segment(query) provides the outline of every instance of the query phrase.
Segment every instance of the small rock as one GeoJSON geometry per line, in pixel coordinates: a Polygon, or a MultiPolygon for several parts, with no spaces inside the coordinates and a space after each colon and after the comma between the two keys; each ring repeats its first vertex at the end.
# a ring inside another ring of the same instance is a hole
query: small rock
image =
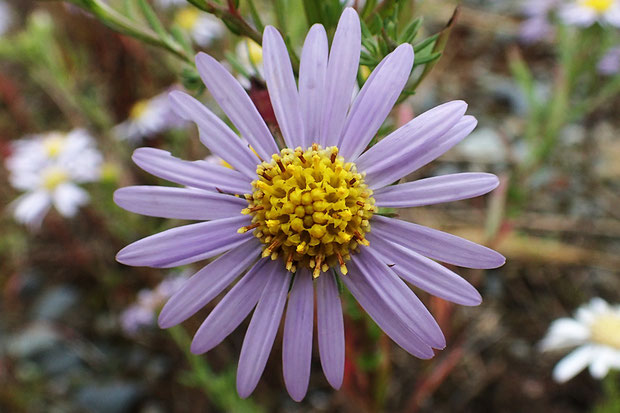
{"type": "Polygon", "coordinates": [[[497,132],[490,128],[481,128],[473,132],[455,148],[457,151],[469,160],[476,162],[495,163],[505,162],[507,156],[506,149],[500,137],[497,132]]]}
{"type": "Polygon", "coordinates": [[[9,339],[7,349],[9,354],[15,357],[27,358],[40,353],[53,347],[57,342],[61,340],[59,334],[48,325],[44,323],[37,323],[14,335],[9,339]]]}
{"type": "Polygon", "coordinates": [[[129,382],[113,382],[108,384],[96,385],[88,385],[79,390],[76,396],[76,400],[78,404],[88,411],[94,413],[123,413],[135,410],[136,404],[143,395],[143,389],[138,384],[129,382]]]}
{"type": "Polygon", "coordinates": [[[57,345],[42,353],[37,359],[42,370],[48,375],[52,376],[66,374],[80,367],[82,363],[78,354],[70,348],[63,344],[57,345]]]}
{"type": "Polygon", "coordinates": [[[45,320],[60,320],[68,311],[74,307],[78,300],[79,294],[75,288],[67,286],[58,286],[44,293],[35,304],[32,313],[33,318],[45,320]]]}

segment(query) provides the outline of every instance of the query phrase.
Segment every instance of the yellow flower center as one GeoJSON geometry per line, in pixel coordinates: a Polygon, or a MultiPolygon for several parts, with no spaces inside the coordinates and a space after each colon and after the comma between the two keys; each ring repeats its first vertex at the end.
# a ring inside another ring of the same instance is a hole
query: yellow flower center
{"type": "Polygon", "coordinates": [[[603,13],[609,10],[613,4],[613,0],[582,0],[582,4],[587,7],[592,9],[598,13],[603,13]]]}
{"type": "Polygon", "coordinates": [[[262,47],[257,43],[250,39],[246,40],[247,45],[249,58],[252,64],[257,65],[261,64],[263,59],[263,54],[262,47]]]}
{"type": "Polygon", "coordinates": [[[59,185],[63,183],[68,180],[68,176],[66,172],[62,169],[58,167],[51,167],[43,172],[43,187],[48,190],[53,190],[59,185]]]}
{"type": "Polygon", "coordinates": [[[148,100],[140,100],[134,104],[130,110],[129,117],[134,120],[140,119],[145,113],[146,112],[148,108],[149,102],[148,100]]]}
{"type": "Polygon", "coordinates": [[[64,146],[66,141],[66,137],[60,134],[53,134],[43,139],[43,145],[47,154],[50,158],[54,158],[58,156],[61,152],[64,146]]]}
{"type": "Polygon", "coordinates": [[[253,215],[252,224],[239,229],[240,234],[251,230],[264,244],[263,257],[271,256],[273,260],[281,256],[290,272],[302,267],[313,269],[313,277],[338,264],[343,274],[347,273],[346,262],[359,245],[368,245],[365,235],[370,229],[369,221],[375,209],[371,190],[365,185],[363,175],[357,172],[354,163],[346,163],[336,147],[323,148],[316,144],[309,148],[283,149],[280,154],[273,154],[271,162],[262,162],[257,168],[258,179],[253,181],[254,193],[246,196],[250,206],[241,212],[253,215]]]}
{"type": "Polygon", "coordinates": [[[591,340],[597,343],[620,349],[620,316],[612,314],[608,314],[600,317],[590,326],[591,334],[591,340]]]}
{"type": "Polygon", "coordinates": [[[184,30],[190,30],[194,28],[200,16],[200,11],[197,9],[192,7],[190,8],[186,8],[179,10],[176,14],[174,18],[174,22],[184,30]]]}

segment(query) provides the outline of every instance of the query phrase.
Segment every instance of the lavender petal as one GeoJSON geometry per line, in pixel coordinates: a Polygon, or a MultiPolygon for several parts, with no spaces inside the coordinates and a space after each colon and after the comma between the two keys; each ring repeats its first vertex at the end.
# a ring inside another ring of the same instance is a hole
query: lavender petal
{"type": "Polygon", "coordinates": [[[297,271],[295,276],[289,299],[285,318],[282,353],[283,363],[283,374],[287,391],[294,400],[299,402],[304,398],[309,384],[312,350],[312,342],[314,310],[314,300],[313,277],[307,269],[297,271]]]}
{"type": "Polygon", "coordinates": [[[451,264],[470,268],[487,269],[501,267],[505,262],[505,258],[495,251],[457,236],[406,221],[374,215],[371,222],[372,232],[376,235],[406,248],[433,259],[451,264]]]}
{"type": "Polygon", "coordinates": [[[225,296],[216,306],[199,328],[194,337],[190,349],[193,354],[200,354],[208,351],[216,346],[238,327],[256,305],[262,293],[266,281],[278,268],[268,259],[260,259],[225,296]]]}
{"type": "Polygon", "coordinates": [[[137,241],[123,248],[116,256],[117,261],[126,265],[137,266],[146,266],[158,268],[168,268],[192,263],[215,256],[239,245],[253,236],[251,232],[243,234],[236,233],[239,228],[250,224],[251,218],[246,215],[232,218],[228,218],[192,224],[170,229],[137,241]]]}
{"type": "Polygon", "coordinates": [[[144,147],[136,149],[132,156],[133,161],[142,169],[158,177],[178,184],[210,191],[218,191],[236,194],[252,193],[251,181],[238,172],[225,167],[211,164],[205,161],[185,161],[172,156],[169,152],[160,149],[144,147]]]}
{"type": "Polygon", "coordinates": [[[131,186],[118,189],[114,194],[114,202],[121,207],[129,211],[143,215],[174,219],[209,220],[239,216],[247,203],[244,199],[229,195],[219,194],[198,189],[155,186],[131,186]]]}
{"type": "Polygon", "coordinates": [[[383,187],[375,191],[373,195],[377,206],[382,207],[402,208],[438,204],[476,197],[490,192],[499,185],[499,180],[495,175],[487,173],[459,173],[417,180],[402,184],[383,187]]]}
{"type": "Polygon", "coordinates": [[[388,241],[370,232],[367,237],[372,247],[381,257],[383,262],[389,266],[398,275],[406,281],[431,294],[454,303],[470,306],[479,305],[482,299],[477,290],[463,278],[442,265],[411,250],[388,241]]]}
{"type": "Polygon", "coordinates": [[[453,101],[438,106],[418,116],[383,139],[359,157],[356,163],[358,171],[367,173],[366,181],[373,190],[392,183],[423,165],[448,149],[437,143],[444,142],[452,130],[459,132],[469,126],[469,122],[459,126],[459,121],[463,118],[467,105],[461,101],[453,101]],[[431,159],[428,153],[432,153],[433,157],[431,159]]]}
{"type": "Polygon", "coordinates": [[[167,301],[159,315],[158,321],[160,328],[169,328],[186,320],[211,301],[219,294],[242,272],[255,260],[259,257],[262,245],[256,238],[252,238],[213,261],[196,273],[167,301]]]}
{"type": "Polygon", "coordinates": [[[343,318],[342,308],[337,285],[333,275],[328,272],[318,277],[316,285],[317,307],[317,329],[320,358],[323,371],[327,380],[333,388],[338,389],[341,387],[344,373],[345,351],[345,344],[343,318]]]}
{"type": "Polygon", "coordinates": [[[265,285],[244,339],[239,360],[237,375],[237,390],[240,397],[245,398],[249,396],[255,388],[263,372],[277,332],[286,300],[291,278],[291,274],[283,269],[281,262],[271,261],[277,270],[271,272],[270,276],[265,278],[265,285]]]}
{"type": "Polygon", "coordinates": [[[301,145],[304,140],[304,126],[301,114],[299,96],[287,48],[279,32],[272,26],[266,26],[263,36],[264,66],[264,74],[272,106],[285,142],[290,149],[301,145]]]}
{"type": "Polygon", "coordinates": [[[336,30],[329,55],[323,101],[323,108],[319,144],[326,146],[337,145],[340,137],[355,85],[361,50],[361,28],[358,15],[353,8],[346,8],[342,14],[336,30]]]}
{"type": "Polygon", "coordinates": [[[343,282],[357,301],[368,314],[387,335],[397,344],[413,356],[424,359],[429,359],[433,357],[434,353],[433,349],[422,341],[400,317],[398,317],[390,307],[377,292],[353,262],[348,263],[350,271],[348,275],[341,278],[343,282]]]}
{"type": "Polygon", "coordinates": [[[302,50],[300,67],[299,72],[299,91],[301,110],[304,123],[305,136],[300,145],[304,148],[308,147],[319,140],[324,89],[328,58],[328,42],[326,33],[324,27],[319,24],[315,24],[311,28],[307,36],[302,50]]]}
{"type": "Polygon", "coordinates": [[[173,109],[177,114],[187,120],[195,122],[198,126],[200,133],[200,138],[204,145],[214,154],[226,161],[237,170],[253,180],[256,175],[255,171],[259,160],[256,156],[243,142],[227,125],[200,102],[184,92],[174,91],[169,94],[173,109]]]}
{"type": "Polygon", "coordinates": [[[218,104],[246,140],[263,160],[270,160],[272,154],[280,152],[267,126],[250,98],[238,81],[214,58],[204,53],[199,53],[196,58],[197,68],[204,83],[218,104]]]}
{"type": "Polygon", "coordinates": [[[428,310],[411,289],[383,262],[382,257],[370,246],[369,248],[362,248],[361,252],[352,257],[359,272],[375,290],[382,299],[392,310],[423,342],[432,347],[440,349],[444,348],[446,343],[441,329],[428,310]]]}
{"type": "Polygon", "coordinates": [[[374,70],[364,85],[351,108],[339,144],[340,154],[347,160],[355,160],[365,148],[377,132],[397,100],[409,77],[413,63],[414,57],[413,48],[408,44],[402,44],[391,53],[385,57],[381,65],[374,70]]]}

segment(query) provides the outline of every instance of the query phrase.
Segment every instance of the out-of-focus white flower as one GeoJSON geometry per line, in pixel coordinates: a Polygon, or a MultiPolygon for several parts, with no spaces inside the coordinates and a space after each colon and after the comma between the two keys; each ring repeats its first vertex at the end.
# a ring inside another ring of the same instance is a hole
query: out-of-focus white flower
{"type": "Polygon", "coordinates": [[[162,7],[160,8],[165,8],[183,5],[187,5],[187,0],[156,0],[155,2],[157,6],[162,7]]]}
{"type": "Polygon", "coordinates": [[[553,370],[553,378],[559,382],[568,381],[588,366],[591,375],[599,380],[608,374],[609,369],[620,369],[620,305],[612,306],[600,298],[593,298],[589,303],[580,307],[576,312],[574,318],[560,318],[552,323],[547,334],[540,344],[541,350],[546,351],[578,347],[559,362],[553,370]]]}
{"type": "Polygon", "coordinates": [[[189,34],[194,42],[198,45],[204,47],[208,46],[216,39],[224,35],[225,29],[220,20],[210,14],[201,11],[194,7],[186,7],[177,11],[174,18],[174,23],[189,34]]]}
{"type": "Polygon", "coordinates": [[[38,228],[52,205],[60,214],[66,217],[74,216],[79,207],[87,203],[89,199],[87,192],[76,184],[99,180],[102,157],[95,147],[93,138],[85,131],[77,129],[67,134],[52,132],[17,141],[13,144],[13,152],[6,162],[6,166],[10,173],[9,179],[12,187],[27,192],[16,199],[11,206],[16,220],[34,229],[38,228]]]}
{"type": "Polygon", "coordinates": [[[136,142],[143,138],[147,138],[164,131],[181,126],[186,122],[176,115],[170,108],[167,96],[167,91],[150,99],[141,100],[135,103],[130,110],[128,119],[115,127],[113,133],[118,139],[136,142]]]}
{"type": "Polygon", "coordinates": [[[576,26],[587,27],[597,22],[604,24],[609,24],[616,27],[620,27],[620,0],[573,0],[560,8],[559,13],[560,18],[567,24],[576,26]]]}
{"type": "MultiPolygon", "coordinates": [[[[262,48],[259,44],[248,38],[243,38],[237,45],[235,51],[236,58],[248,75],[263,78],[263,52],[262,48]]],[[[244,88],[249,89],[251,85],[250,85],[249,80],[240,75],[237,78],[244,88]]]]}
{"type": "Polygon", "coordinates": [[[188,278],[188,272],[177,276],[170,276],[163,280],[158,286],[153,289],[144,289],[139,292],[135,303],[130,306],[122,313],[120,318],[121,326],[127,335],[135,335],[140,329],[155,325],[156,313],[164,304],[183,284],[188,278]]]}
{"type": "Polygon", "coordinates": [[[0,0],[0,36],[7,32],[11,25],[13,21],[13,11],[5,1],[0,0]]]}
{"type": "Polygon", "coordinates": [[[597,66],[597,71],[601,74],[609,76],[617,74],[620,70],[620,47],[613,47],[602,57],[597,66]]]}

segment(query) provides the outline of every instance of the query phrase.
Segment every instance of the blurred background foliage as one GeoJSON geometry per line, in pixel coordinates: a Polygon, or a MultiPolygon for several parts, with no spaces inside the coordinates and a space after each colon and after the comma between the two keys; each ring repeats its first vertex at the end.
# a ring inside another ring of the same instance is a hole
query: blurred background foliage
{"type": "Polygon", "coordinates": [[[620,43],[618,29],[596,25],[582,30],[556,24],[556,34],[531,44],[520,41],[521,3],[517,1],[478,0],[450,1],[354,1],[363,20],[363,49],[358,79],[361,86],[374,66],[400,42],[413,43],[417,62],[401,101],[377,138],[425,110],[447,100],[464,99],[480,122],[475,132],[453,150],[407,179],[457,172],[486,171],[498,174],[503,184],[488,197],[404,211],[403,218],[455,233],[494,248],[506,255],[509,263],[496,271],[458,270],[483,293],[481,307],[465,308],[419,293],[445,331],[449,346],[429,362],[412,358],[388,339],[349,296],[345,294],[346,368],[342,391],[331,391],[314,359],[309,394],[300,405],[290,401],[282,385],[279,339],[257,390],[249,400],[239,400],[234,389],[234,377],[244,326],[206,356],[189,354],[189,339],[213,304],[181,326],[164,332],[153,325],[130,335],[122,329],[121,316],[143,288],[154,288],[170,273],[157,269],[124,267],[113,260],[117,251],[129,242],[177,224],[166,220],[135,215],[117,208],[111,200],[115,188],[131,184],[155,184],[157,179],[138,169],[129,159],[135,146],[163,148],[184,159],[202,159],[210,154],[200,145],[193,126],[159,130],[137,140],[118,139],[115,126],[132,117],[137,102],[145,102],[171,88],[185,87],[221,114],[202,85],[193,64],[193,55],[201,49],[228,63],[244,82],[268,123],[274,121],[260,74],[262,26],[273,23],[283,32],[295,66],[306,31],[311,23],[323,23],[331,37],[344,4],[336,0],[210,1],[194,0],[175,6],[173,0],[75,0],[68,1],[9,1],[12,13],[9,31],[0,37],[0,153],[4,159],[11,154],[11,142],[30,134],[87,127],[105,158],[101,181],[87,185],[92,201],[70,220],[51,210],[39,231],[31,232],[13,220],[9,205],[18,193],[8,185],[8,172],[0,168],[0,205],[5,206],[0,221],[0,408],[1,412],[189,412],[222,411],[379,412],[451,412],[516,411],[549,412],[620,412],[617,375],[599,384],[585,373],[562,386],[551,381],[550,372],[557,356],[540,354],[536,346],[551,320],[567,314],[594,295],[618,303],[620,264],[620,75],[598,73],[597,64],[609,48],[620,43]],[[216,15],[229,29],[200,46],[177,11],[186,6],[216,15]]]}

